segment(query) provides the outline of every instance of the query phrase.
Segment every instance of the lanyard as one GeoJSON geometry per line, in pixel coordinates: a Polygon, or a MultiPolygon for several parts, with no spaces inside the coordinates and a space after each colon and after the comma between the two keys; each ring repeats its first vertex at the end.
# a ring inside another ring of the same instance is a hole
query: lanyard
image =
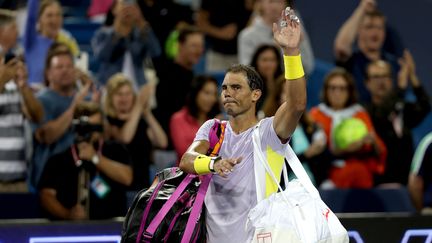
{"type": "MultiPolygon", "coordinates": [[[[73,158],[77,167],[80,167],[82,165],[82,161],[79,157],[77,151],[76,146],[74,143],[71,147],[71,150],[73,158]]],[[[104,142],[103,139],[99,139],[99,144],[97,154],[101,155],[101,152],[103,145],[104,142]]]]}

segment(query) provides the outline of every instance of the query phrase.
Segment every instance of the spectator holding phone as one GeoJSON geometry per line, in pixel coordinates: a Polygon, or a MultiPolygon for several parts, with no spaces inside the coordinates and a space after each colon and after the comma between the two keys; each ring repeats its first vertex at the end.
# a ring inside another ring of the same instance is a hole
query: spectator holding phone
{"type": "Polygon", "coordinates": [[[99,71],[97,75],[99,80],[102,84],[106,84],[107,80],[116,73],[120,72],[124,74],[134,82],[137,88],[147,83],[144,73],[143,61],[148,57],[155,57],[160,55],[161,51],[158,41],[149,25],[142,14],[136,3],[132,1],[122,0],[116,0],[112,7],[112,12],[114,16],[114,23],[110,26],[103,26],[96,32],[92,40],[92,46],[94,53],[100,64],[99,71]]]}
{"type": "MultiPolygon", "coordinates": [[[[27,74],[25,64],[21,61],[15,58],[3,64],[3,56],[1,56],[0,67],[0,156],[0,192],[27,192],[28,189],[26,181],[27,177],[27,146],[25,125],[27,120],[37,123],[42,120],[43,110],[41,103],[35,98],[32,91],[27,84],[27,74]]],[[[4,39],[5,35],[0,35],[0,39],[4,39]]]]}
{"type": "Polygon", "coordinates": [[[15,14],[13,11],[0,9],[0,109],[0,192],[24,192],[28,191],[26,180],[28,167],[27,164],[28,146],[26,146],[29,139],[26,139],[26,124],[27,120],[37,123],[41,121],[43,114],[43,108],[27,85],[27,71],[24,63],[15,57],[13,49],[16,45],[18,33],[15,14]]]}

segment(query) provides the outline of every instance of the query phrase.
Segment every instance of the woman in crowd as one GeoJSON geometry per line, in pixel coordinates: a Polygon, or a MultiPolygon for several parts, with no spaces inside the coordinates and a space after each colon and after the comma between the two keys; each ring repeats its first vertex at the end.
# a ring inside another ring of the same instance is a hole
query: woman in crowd
{"type": "Polygon", "coordinates": [[[62,29],[63,23],[62,8],[60,2],[56,0],[29,0],[28,5],[28,14],[24,36],[24,45],[25,57],[28,68],[29,78],[29,83],[34,87],[40,87],[44,80],[44,61],[46,58],[50,46],[55,42],[63,43],[69,47],[74,56],[78,56],[80,51],[76,40],[66,31],[62,29]]]}
{"type": "Polygon", "coordinates": [[[149,186],[150,181],[149,174],[149,167],[152,161],[152,151],[153,147],[164,148],[167,146],[167,137],[160,125],[153,115],[150,108],[150,99],[152,92],[152,87],[148,85],[142,87],[138,95],[135,95],[131,80],[122,74],[116,74],[109,79],[106,88],[106,96],[104,104],[105,113],[108,121],[105,129],[107,137],[125,143],[131,155],[134,175],[132,185],[132,189],[139,190],[149,186]]]}
{"type": "Polygon", "coordinates": [[[209,76],[197,76],[193,81],[186,101],[186,105],[179,111],[173,114],[170,121],[170,135],[178,158],[181,158],[183,154],[194,140],[194,137],[200,126],[206,121],[220,114],[220,109],[218,99],[218,88],[216,79],[209,76]]]}
{"type": "Polygon", "coordinates": [[[373,176],[384,171],[387,150],[383,142],[376,134],[370,118],[366,111],[357,101],[354,81],[352,75],[345,70],[340,68],[335,68],[325,77],[323,90],[322,103],[317,106],[312,108],[310,114],[313,119],[323,128],[327,138],[327,145],[335,158],[332,163],[329,176],[330,179],[326,185],[341,188],[371,188],[373,185],[373,176]],[[359,136],[355,135],[355,131],[359,132],[361,130],[365,131],[363,135],[359,136]],[[350,120],[352,124],[358,125],[350,128],[346,120],[350,120]],[[344,123],[349,129],[342,129],[340,125],[344,123]],[[359,138],[349,142],[350,137],[357,137],[359,138]]]}
{"type": "Polygon", "coordinates": [[[276,88],[276,80],[282,73],[281,55],[280,50],[273,45],[260,45],[256,50],[252,58],[250,65],[255,68],[263,80],[264,84],[260,103],[257,108],[260,109],[262,105],[268,94],[274,92],[276,88]]]}

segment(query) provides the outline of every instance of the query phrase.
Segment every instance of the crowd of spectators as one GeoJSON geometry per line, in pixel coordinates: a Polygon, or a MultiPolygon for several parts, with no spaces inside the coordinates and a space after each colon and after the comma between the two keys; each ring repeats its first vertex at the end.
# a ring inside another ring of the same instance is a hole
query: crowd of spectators
{"type": "MultiPolygon", "coordinates": [[[[143,190],[151,184],[154,167],[175,165],[186,150],[198,128],[208,119],[225,117],[218,99],[219,80],[211,74],[223,72],[234,63],[248,64],[256,69],[264,81],[263,95],[258,106],[258,118],[273,116],[282,99],[283,68],[281,52],[272,39],[272,24],[276,22],[287,5],[286,0],[204,0],[195,8],[172,1],[142,0],[91,1],[88,12],[93,20],[101,23],[89,43],[91,59],[98,63],[95,70],[81,69],[89,64],[77,65],[84,51],[73,35],[63,28],[64,8],[59,0],[27,0],[27,20],[21,37],[16,20],[17,12],[2,6],[0,12],[0,192],[22,192],[38,194],[46,217],[54,219],[95,219],[124,216],[126,208],[126,192],[143,190]],[[205,75],[198,74],[194,67],[203,61],[205,75]]],[[[432,207],[431,148],[431,135],[427,135],[418,148],[414,146],[411,130],[420,124],[431,111],[430,99],[417,75],[414,57],[401,44],[396,30],[387,24],[385,15],[379,10],[375,0],[361,0],[352,14],[341,26],[334,40],[334,59],[336,67],[327,73],[321,89],[321,102],[304,114],[290,142],[317,187],[324,189],[368,189],[376,187],[408,188],[417,208],[432,207]],[[354,137],[349,131],[364,131],[358,139],[341,144],[354,137]],[[358,125],[342,132],[341,124],[348,124],[348,120],[358,125]],[[414,99],[406,99],[408,92],[414,99]]],[[[314,72],[315,61],[306,26],[302,25],[301,55],[307,78],[314,72]]]]}

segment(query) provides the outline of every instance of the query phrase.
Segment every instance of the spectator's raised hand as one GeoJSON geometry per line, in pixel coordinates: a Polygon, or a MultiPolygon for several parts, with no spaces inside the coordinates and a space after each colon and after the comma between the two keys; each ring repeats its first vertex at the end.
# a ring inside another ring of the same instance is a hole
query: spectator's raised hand
{"type": "Polygon", "coordinates": [[[116,7],[115,14],[114,22],[113,26],[115,31],[117,35],[121,37],[125,37],[128,36],[133,29],[134,22],[133,11],[133,5],[127,4],[120,4],[120,5],[116,7]]]}
{"type": "Polygon", "coordinates": [[[413,87],[417,87],[421,85],[420,81],[417,76],[416,71],[416,65],[413,57],[409,50],[404,50],[403,57],[408,69],[409,81],[411,81],[411,84],[413,87]]]}
{"type": "Polygon", "coordinates": [[[28,74],[26,66],[23,62],[19,61],[17,64],[16,74],[15,78],[15,82],[19,88],[23,88],[27,83],[28,74]]]}
{"type": "Polygon", "coordinates": [[[92,86],[93,82],[89,75],[85,72],[78,68],[75,68],[75,76],[76,80],[80,80],[82,85],[84,86],[89,83],[90,83],[92,86]]]}
{"type": "Polygon", "coordinates": [[[220,28],[221,39],[228,40],[230,40],[237,36],[236,35],[238,30],[237,29],[237,24],[233,23],[230,23],[220,28]]]}
{"type": "Polygon", "coordinates": [[[373,11],[376,7],[377,3],[376,4],[376,0],[361,0],[360,5],[359,3],[359,8],[365,13],[373,11]]]}
{"type": "Polygon", "coordinates": [[[8,81],[16,78],[17,71],[19,67],[18,63],[20,62],[15,58],[13,58],[4,65],[0,65],[0,83],[4,83],[8,81]]]}
{"type": "Polygon", "coordinates": [[[79,104],[80,102],[84,101],[85,97],[89,94],[89,92],[93,86],[93,82],[91,78],[84,72],[81,70],[77,68],[75,68],[75,78],[76,80],[81,82],[81,84],[77,86],[79,86],[79,90],[76,94],[73,101],[75,105],[79,104]]]}
{"type": "Polygon", "coordinates": [[[134,22],[135,26],[136,26],[139,28],[143,28],[145,27],[147,22],[145,20],[144,16],[143,16],[141,11],[137,5],[135,4],[128,6],[129,12],[134,22]]]}
{"type": "Polygon", "coordinates": [[[404,53],[403,57],[399,58],[398,63],[399,61],[400,69],[397,76],[398,76],[397,84],[400,89],[406,89],[408,85],[409,78],[410,72],[409,60],[407,60],[407,58],[404,51],[404,53]]]}
{"type": "Polygon", "coordinates": [[[89,86],[88,89],[89,90],[85,90],[82,92],[86,92],[86,96],[91,89],[91,101],[98,102],[100,102],[101,96],[101,92],[96,86],[93,80],[88,74],[89,73],[85,72],[78,68],[75,69],[76,80],[78,80],[81,82],[79,86],[82,88],[87,88],[86,86],[89,86]]]}
{"type": "Polygon", "coordinates": [[[92,160],[93,156],[97,154],[96,150],[94,149],[93,145],[88,142],[82,142],[77,145],[79,152],[79,158],[83,160],[90,161],[92,160]]]}
{"type": "Polygon", "coordinates": [[[76,93],[74,98],[73,103],[75,106],[84,101],[86,96],[87,96],[90,89],[92,85],[92,83],[86,83],[85,85],[81,87],[79,91],[76,93]]]}
{"type": "Polygon", "coordinates": [[[283,50],[285,55],[299,55],[299,50],[301,35],[301,31],[300,22],[299,18],[295,15],[295,11],[288,7],[281,13],[281,18],[278,24],[273,23],[273,35],[276,42],[283,50]]]}
{"type": "Polygon", "coordinates": [[[408,67],[410,75],[415,74],[416,72],[416,65],[414,61],[413,57],[409,50],[405,49],[403,55],[403,57],[408,67]]]}
{"type": "Polygon", "coordinates": [[[139,104],[142,108],[145,114],[146,113],[150,111],[150,99],[154,91],[154,86],[150,84],[149,84],[142,86],[138,95],[138,100],[137,100],[139,104]]]}
{"type": "Polygon", "coordinates": [[[96,85],[94,85],[93,84],[92,89],[91,101],[98,103],[100,103],[101,102],[102,94],[101,90],[96,87],[96,85]]]}

